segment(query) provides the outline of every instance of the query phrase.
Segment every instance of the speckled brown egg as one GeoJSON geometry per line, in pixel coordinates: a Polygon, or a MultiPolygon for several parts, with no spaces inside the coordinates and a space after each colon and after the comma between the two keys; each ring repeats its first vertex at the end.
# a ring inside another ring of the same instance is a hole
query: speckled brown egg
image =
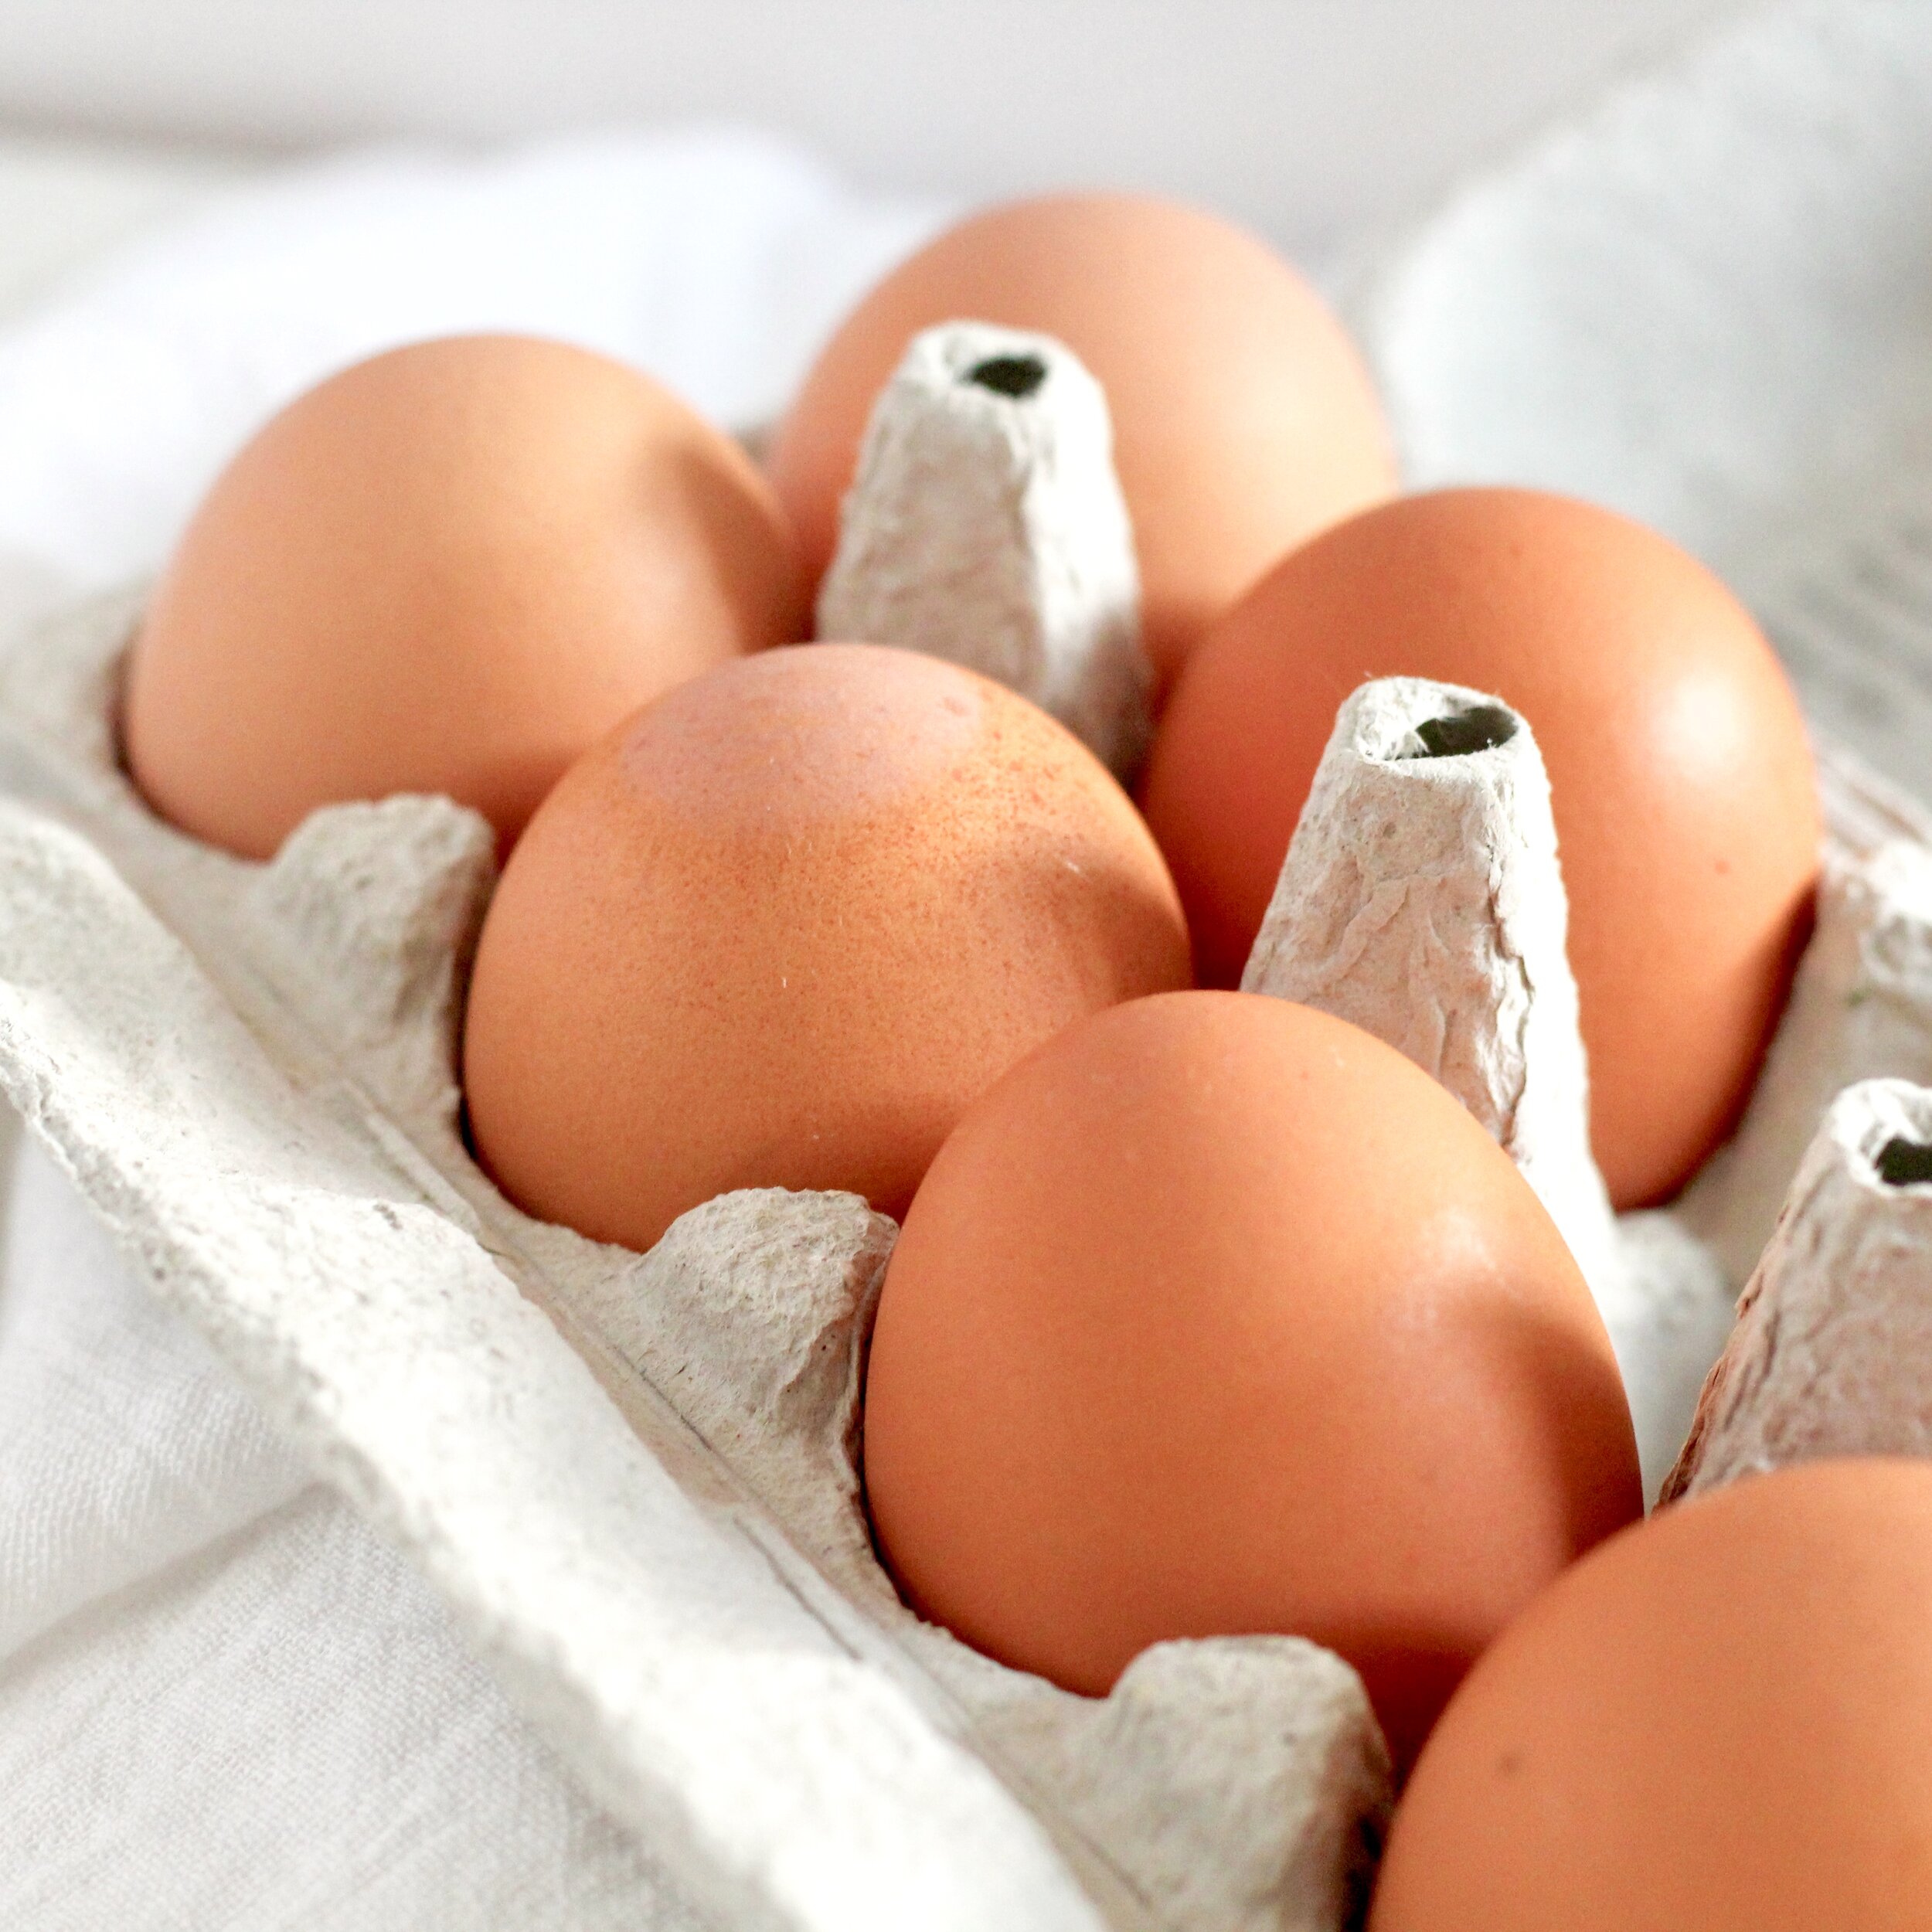
{"type": "Polygon", "coordinates": [[[1376,1932],[1924,1932],[1932,1914],[1932,1466],[1903,1460],[1821,1461],[1743,1481],[1676,1507],[1607,1543],[1558,1581],[1482,1660],[1443,1716],[1398,1809],[1369,1923],[1376,1932]]]}
{"type": "Polygon", "coordinates": [[[863,298],[822,351],[777,435],[770,473],[798,529],[811,580],[821,575],[835,547],[838,511],[873,403],[916,332],[949,319],[976,320],[1045,332],[1067,344],[1101,382],[1113,416],[1117,464],[1133,521],[1142,578],[1146,641],[1159,679],[1169,679],[1198,634],[1287,546],[1393,489],[1390,438],[1359,355],[1318,297],[1288,264],[1256,238],[1206,213],[1163,200],[1119,192],[1049,195],[990,209],[957,225],[907,260],[863,298]]]}
{"type": "Polygon", "coordinates": [[[865,1478],[879,1544],[912,1605],[990,1655],[1084,1694],[1104,1694],[1138,1651],[1165,1638],[1271,1631],[1315,1638],[1355,1665],[1402,1763],[1475,1656],[1570,1560],[1641,1512],[1637,1452],[1606,1329],[1561,1237],[1526,1182],[1463,1107],[1396,1051],[1338,1019],[1263,996],[1203,991],[1134,1001],[1070,1028],[1015,1070],[964,1114],[917,1192],[883,1285],[865,1394],[865,1478]]]}
{"type": "Polygon", "coordinates": [[[553,341],[481,335],[423,342],[354,366],[311,389],[275,417],[231,461],[199,507],[156,590],[130,655],[124,706],[124,753],[132,776],[156,811],[196,838],[262,859],[316,806],[404,792],[445,793],[484,814],[507,844],[571,760],[645,700],[728,658],[803,634],[803,589],[789,526],[760,474],[737,446],[654,381],[606,357],[553,341]]]}
{"type": "Polygon", "coordinates": [[[1217,625],[1190,661],[1160,726],[1143,786],[1144,804],[1186,904],[1202,984],[1237,983],[1341,702],[1365,679],[1396,674],[1431,677],[1495,693],[1528,718],[1549,773],[1591,1086],[1592,1145],[1618,1207],[1670,1197],[1728,1133],[1746,1100],[1808,927],[1822,831],[1814,767],[1802,716],[1783,672],[1751,617],[1712,573],[1665,539],[1611,512],[1539,492],[1484,488],[1413,496],[1366,512],[1289,556],[1217,625]]]}
{"type": "Polygon", "coordinates": [[[915,654],[868,645],[814,645],[736,662],[665,695],[581,759],[538,812],[507,867],[484,927],[468,1005],[463,1077],[476,1151],[507,1194],[529,1211],[596,1237],[648,1249],[678,1215],[728,1189],[760,1186],[851,1190],[897,1215],[961,1111],[1015,1060],[1068,1024],[1114,1002],[1187,983],[1187,944],[1176,897],[1155,845],[1124,793],[1078,740],[1024,699],[961,668],[915,654]]]}

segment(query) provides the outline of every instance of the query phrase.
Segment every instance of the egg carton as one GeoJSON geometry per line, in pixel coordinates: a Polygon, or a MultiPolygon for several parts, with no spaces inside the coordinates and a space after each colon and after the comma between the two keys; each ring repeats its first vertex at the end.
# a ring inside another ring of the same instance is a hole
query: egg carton
{"type": "Polygon", "coordinates": [[[896,1229],[854,1196],[757,1190],[726,1195],[687,1215],[645,1257],[524,1216],[494,1189],[464,1149],[454,1063],[464,971],[495,869],[489,827],[447,800],[407,798],[315,812],[265,866],[232,858],[175,832],[145,808],[114,755],[117,668],[141,606],[138,594],[91,603],[32,639],[0,668],[9,801],[0,807],[0,1077],[18,1109],[163,1297],[192,1319],[342,1488],[417,1557],[533,1717],[614,1814],[648,1835],[697,1902],[733,1926],[1334,1926],[1361,1896],[1387,1802],[1386,1758],[1354,1673],[1311,1643],[1264,1637],[1157,1646],[1100,1702],[990,1663],[904,1611],[871,1553],[855,1468],[858,1390],[869,1316],[896,1229]]]}
{"type": "MultiPolygon", "coordinates": [[[[146,812],[115,758],[117,665],[141,604],[138,590],[72,611],[0,667],[0,1082],[97,1215],[165,1298],[191,1318],[349,1496],[413,1554],[531,1716],[614,1815],[641,1832],[702,1909],[733,1927],[1338,1928],[1358,1921],[1389,1801],[1386,1757],[1353,1672],[1318,1646],[1281,1637],[1159,1645],[1104,1700],[1080,1699],[981,1658],[905,1612],[873,1557],[859,1501],[857,1402],[868,1322],[894,1230],[853,1196],[751,1191],[706,1203],[641,1257],[521,1216],[489,1185],[464,1148],[453,1066],[464,975],[494,872],[488,828],[447,801],[406,798],[318,811],[263,866],[198,846],[146,812]]],[[[1510,1145],[1585,1259],[1631,1386],[1648,1486],[1661,1481],[1818,1120],[1846,1083],[1877,1073],[1932,1080],[1932,825],[1910,802],[1828,746],[1820,759],[1829,832],[1818,927],[1743,1124],[1672,1211],[1610,1220],[1578,1137],[1580,1064],[1560,995],[1561,900],[1543,839],[1548,802],[1524,735],[1400,774],[1442,796],[1394,813],[1411,845],[1395,866],[1437,896],[1427,925],[1461,935],[1404,999],[1383,964],[1328,970],[1308,906],[1345,933],[1359,906],[1335,887],[1342,832],[1298,838],[1253,969],[1257,988],[1329,1003],[1426,1060],[1419,1011],[1481,1047],[1432,1066],[1510,1145]],[[1560,996],[1511,1010],[1499,963],[1536,959],[1560,996]]],[[[1697,126],[1743,124],[1818,43],[1864,85],[1843,21],[1867,22],[1866,53],[1893,45],[1900,9],[1790,9],[1615,105],[1459,202],[1382,271],[1362,322],[1418,477],[1479,474],[1432,374],[1476,352],[1458,264],[1532,260],[1579,185],[1685,196],[1702,179],[1712,229],[1723,226],[1723,182],[1677,152],[1697,126]]],[[[1131,587],[1113,568],[1064,623],[1035,587],[1016,593],[1013,679],[1131,762],[1141,696],[1119,645],[1131,587]]],[[[1339,722],[1323,781],[1359,803],[1403,761],[1373,736],[1477,706],[1481,695],[1387,685],[1339,722]]],[[[992,501],[1019,517],[1021,543],[1111,541],[1094,491],[1070,512],[1019,489],[992,501]]],[[[1554,380],[1572,311],[1546,303],[1543,342],[1512,338],[1522,393],[1554,380]]],[[[1832,719],[1828,624],[1814,624],[1806,694],[1832,719]]],[[[1628,308],[1644,260],[1627,212],[1616,284],[1594,292],[1628,308]]],[[[883,450],[873,495],[883,530],[906,471],[883,450]]],[[[880,570],[838,593],[903,607],[880,570]]],[[[1781,158],[1767,142],[1753,193],[1781,158]]]]}
{"type": "MultiPolygon", "coordinates": [[[[1100,1701],[993,1665],[904,1611],[872,1556],[858,1496],[857,1401],[868,1320],[895,1230],[855,1196],[747,1191],[706,1203],[642,1257],[528,1219],[502,1200],[464,1150],[454,1064],[464,969],[495,872],[489,828],[447,800],[404,798],[316,812],[266,866],[232,859],[173,832],[145,809],[114,757],[117,671],[140,604],[128,595],[75,611],[0,666],[9,801],[0,811],[0,1080],[86,1199],[165,1298],[195,1320],[344,1491],[411,1550],[560,1750],[610,1807],[665,1852],[692,1896],[731,1924],[1338,1927],[1357,1918],[1389,1804],[1386,1755],[1352,1672],[1311,1643],[1260,1637],[1157,1645],[1100,1701]]],[[[1730,1286],[1682,1215],[1609,1218],[1580,1134],[1583,1097],[1546,785],[1526,730],[1454,759],[1389,756],[1396,740],[1480,696],[1393,679],[1350,701],[1271,912],[1252,977],[1391,1033],[1419,1002],[1389,995],[1413,933],[1382,919],[1347,971],[1294,934],[1298,908],[1344,934],[1389,877],[1410,883],[1413,923],[1447,949],[1420,981],[1441,1036],[1491,1044],[1435,1070],[1476,1106],[1512,1092],[1519,1158],[1590,1259],[1656,1461],[1675,1453],[1700,1379],[1729,1324],[1730,1286]],[[1495,993],[1526,959],[1560,997],[1513,1013],[1495,993]],[[1330,833],[1388,825],[1379,879],[1330,833]],[[1376,804],[1391,782],[1430,795],[1376,804]]],[[[1831,880],[1787,1017],[1739,1142],[1698,1185],[1713,1226],[1781,1193],[1793,1122],[1873,1044],[1859,1029],[1902,930],[1920,947],[1932,930],[1932,845],[1883,791],[1828,760],[1831,880]]],[[[1932,1060],[1932,975],[1889,989],[1932,1060]]]]}

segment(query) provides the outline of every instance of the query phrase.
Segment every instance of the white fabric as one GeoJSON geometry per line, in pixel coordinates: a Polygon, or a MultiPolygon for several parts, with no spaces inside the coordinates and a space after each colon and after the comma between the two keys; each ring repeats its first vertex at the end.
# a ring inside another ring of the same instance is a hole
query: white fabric
{"type": "Polygon", "coordinates": [[[243,1927],[405,1932],[432,1927],[695,1928],[649,1858],[580,1794],[467,1653],[430,1589],[336,1497],[315,1483],[202,1342],[136,1284],[47,1156],[30,1145],[19,1161],[0,1306],[0,1926],[49,1932],[243,1927]]]}
{"type": "MultiPolygon", "coordinates": [[[[597,1810],[513,1713],[415,1573],[308,1475],[200,1341],[147,1298],[45,1156],[30,1147],[19,1158],[0,1294],[0,1928],[420,1932],[692,1925],[651,1860],[597,1810]]],[[[488,326],[549,333],[602,349],[650,369],[721,420],[750,424],[774,413],[835,314],[929,223],[928,210],[852,196],[798,158],[752,138],[700,134],[571,142],[468,161],[393,152],[361,156],[242,192],[0,337],[0,626],[157,563],[209,476],[254,423],[329,368],[411,336],[488,326]]]]}
{"type": "Polygon", "coordinates": [[[66,1182],[37,1148],[28,1147],[17,1166],[0,1314],[0,1655],[7,1658],[84,1606],[154,1573],[287,1502],[308,1484],[308,1475],[200,1342],[136,1284],[66,1182]]]}

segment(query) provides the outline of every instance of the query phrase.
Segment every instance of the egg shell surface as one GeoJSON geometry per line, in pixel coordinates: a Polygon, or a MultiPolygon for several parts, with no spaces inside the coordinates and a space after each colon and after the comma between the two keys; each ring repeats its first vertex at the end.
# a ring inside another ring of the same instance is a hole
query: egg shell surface
{"type": "Polygon", "coordinates": [[[1932,1915],[1932,1465],[1902,1459],[1812,1462],[1711,1492],[1612,1540],[1556,1582],[1478,1665],[1437,1726],[1397,1811],[1372,1913],[1370,1932],[1923,1932],[1932,1915]]]}
{"type": "Polygon", "coordinates": [[[234,457],[201,503],[157,587],[129,657],[123,711],[124,753],[133,777],[161,815],[197,837],[247,857],[265,859],[316,806],[409,792],[445,793],[485,815],[507,845],[573,757],[658,692],[730,657],[803,634],[803,585],[787,519],[750,459],[719,431],[648,376],[600,355],[546,339],[482,335],[424,341],[352,366],[277,413],[234,457]]]}
{"type": "Polygon", "coordinates": [[[1072,1027],[1022,1063],[967,1113],[920,1188],[886,1277],[866,1384],[865,1478],[879,1544],[913,1607],[1001,1662],[1100,1696],[1137,1653],[1162,1638],[1274,1632],[1315,1638],[1360,1672],[1399,1764],[1407,1760],[1470,1662],[1551,1577],[1641,1510],[1634,1438],[1607,1335],[1569,1251],[1528,1184],[1464,1109],[1400,1053],[1342,1020],[1264,996],[1203,991],[1134,1001],[1072,1027]]]}
{"type": "Polygon", "coordinates": [[[1186,905],[1202,985],[1238,982],[1342,701],[1369,678],[1430,677],[1494,694],[1528,718],[1549,774],[1590,1074],[1592,1148],[1620,1209],[1669,1199],[1726,1135],[1742,1111],[1809,927],[1822,832],[1815,774],[1802,714],[1782,670],[1749,613],[1709,571],[1665,539],[1612,512],[1538,492],[1476,488],[1413,496],[1369,511],[1291,554],[1216,625],[1191,658],[1158,728],[1141,795],[1186,905]]]}
{"type": "Polygon", "coordinates": [[[728,1189],[757,1186],[849,1190],[898,1215],[960,1113],[1014,1062],[1069,1023],[1114,1002],[1188,984],[1188,945],[1175,894],[1151,837],[1117,781],[1064,728],[1003,687],[937,659],[878,646],[821,644],[736,661],[665,695],[581,759],[539,811],[507,867],[484,925],[467,1009],[463,1076],[476,1151],[506,1193],[529,1211],[594,1237],[646,1250],[678,1215],[728,1189]]]}

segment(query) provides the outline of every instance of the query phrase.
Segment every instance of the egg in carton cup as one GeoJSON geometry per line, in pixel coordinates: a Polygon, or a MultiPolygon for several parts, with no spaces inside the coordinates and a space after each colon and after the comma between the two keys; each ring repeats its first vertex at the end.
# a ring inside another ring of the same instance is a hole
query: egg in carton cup
{"type": "MultiPolygon", "coordinates": [[[[896,1230],[855,1196],[750,1190],[689,1212],[647,1255],[597,1243],[511,1207],[465,1149],[454,1062],[466,971],[495,869],[489,828],[448,801],[409,797],[315,812],[265,865],[219,854],[160,823],[122,775],[115,745],[119,663],[142,607],[135,591],[72,611],[0,668],[0,1079],[74,1189],[168,1301],[189,1316],[342,1490],[415,1556],[536,1723],[614,1815],[648,1837],[702,1908],[743,1926],[1335,1928],[1359,1921],[1390,1799],[1387,1754],[1355,1673],[1314,1644],[1280,1636],[1168,1642],[1144,1653],[1106,1699],[1081,1699],[983,1658],[904,1609],[874,1555],[860,1500],[859,1408],[869,1322],[896,1230]]],[[[1923,815],[1828,747],[1820,757],[1828,831],[1816,929],[1742,1125],[1672,1209],[1614,1217],[1588,1151],[1583,1069],[1547,780],[1527,725],[1486,694],[1411,679],[1368,685],[1343,706],[1247,975],[1248,988],[1318,1005],[1382,1036],[1449,1087],[1516,1160],[1573,1245],[1609,1326],[1631,1397],[1648,1488],[1662,1481],[1801,1158],[1795,1202],[1763,1263],[1675,1485],[1757,1454],[1782,1425],[1745,1416],[1735,1391],[1762,1387],[1765,1311],[1819,1291],[1804,1257],[1845,1247],[1886,1308],[1889,1219],[1923,1209],[1886,1176],[1886,1148],[1932,1128],[1913,1089],[1840,1089],[1872,1074],[1932,1080],[1932,837],[1923,815]]],[[[960,323],[922,338],[880,405],[821,614],[835,627],[965,659],[1036,698],[1124,770],[1145,741],[1132,549],[1107,456],[1104,399],[1057,343],[960,323]]],[[[1852,1320],[1840,1417],[1870,1420],[1891,1331],[1852,1320]]]]}

